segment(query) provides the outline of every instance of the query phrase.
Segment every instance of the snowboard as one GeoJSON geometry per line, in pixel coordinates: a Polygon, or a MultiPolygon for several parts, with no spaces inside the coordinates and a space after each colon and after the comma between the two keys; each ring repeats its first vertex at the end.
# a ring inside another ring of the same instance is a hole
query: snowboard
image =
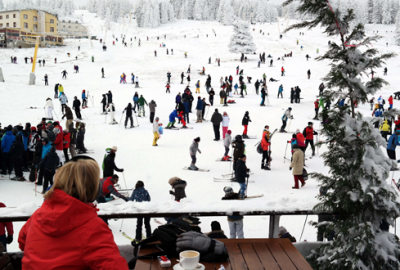
{"type": "Polygon", "coordinates": [[[185,167],[182,169],[192,171],[206,172],[209,172],[211,170],[204,169],[192,170],[188,168],[190,167],[185,167]]]}

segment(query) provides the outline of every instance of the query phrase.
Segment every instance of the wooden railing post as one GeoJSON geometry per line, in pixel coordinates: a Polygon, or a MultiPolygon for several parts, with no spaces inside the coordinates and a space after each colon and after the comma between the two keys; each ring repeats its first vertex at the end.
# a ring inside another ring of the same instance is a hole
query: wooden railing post
{"type": "Polygon", "coordinates": [[[270,215],[269,230],[269,238],[278,238],[279,223],[280,219],[280,215],[270,215]]]}

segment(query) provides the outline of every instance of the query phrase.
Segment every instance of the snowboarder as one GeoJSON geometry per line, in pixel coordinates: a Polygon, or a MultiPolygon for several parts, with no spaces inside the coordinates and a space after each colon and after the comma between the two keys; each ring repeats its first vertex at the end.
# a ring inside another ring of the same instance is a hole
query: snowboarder
{"type": "Polygon", "coordinates": [[[129,119],[131,124],[130,128],[134,128],[134,123],[132,115],[132,111],[134,111],[132,107],[132,104],[130,103],[128,103],[128,106],[124,109],[123,114],[124,114],[126,110],[125,126],[124,124],[126,130],[128,121],[129,119]]]}
{"type": "Polygon", "coordinates": [[[247,111],[246,111],[244,116],[242,120],[242,126],[244,126],[243,136],[241,136],[245,139],[248,139],[249,138],[247,134],[248,128],[249,121],[250,122],[252,122],[249,116],[249,112],[247,111]]]}
{"type": "Polygon", "coordinates": [[[199,148],[200,137],[198,137],[194,139],[189,149],[191,158],[192,160],[191,164],[189,168],[191,170],[198,170],[198,167],[195,166],[197,160],[196,155],[198,151],[201,155],[201,152],[199,148]]]}
{"type": "Polygon", "coordinates": [[[291,114],[292,109],[290,106],[285,112],[282,118],[282,125],[280,129],[280,132],[288,132],[286,131],[285,130],[288,118],[293,119],[293,116],[291,114]]]}
{"type": "Polygon", "coordinates": [[[65,76],[68,74],[66,70],[65,70],[61,72],[62,76],[62,79],[66,78],[64,79],[68,78],[65,76]]]}

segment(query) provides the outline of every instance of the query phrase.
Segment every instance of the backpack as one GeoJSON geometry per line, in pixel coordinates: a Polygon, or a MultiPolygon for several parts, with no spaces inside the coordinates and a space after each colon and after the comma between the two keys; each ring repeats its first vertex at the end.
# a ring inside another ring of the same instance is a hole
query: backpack
{"type": "Polygon", "coordinates": [[[384,106],[385,104],[385,100],[383,98],[382,103],[384,106]]]}
{"type": "Polygon", "coordinates": [[[261,145],[261,141],[257,144],[256,149],[257,153],[262,154],[263,153],[263,149],[261,145]]]}
{"type": "Polygon", "coordinates": [[[137,254],[140,247],[141,246],[158,241],[162,243],[158,247],[163,251],[153,253],[146,255],[141,256],[137,256],[128,262],[129,269],[134,269],[137,259],[144,258],[154,258],[158,256],[165,255],[169,257],[177,257],[179,256],[176,245],[176,241],[180,234],[190,231],[196,231],[200,232],[200,228],[198,226],[200,223],[199,218],[188,216],[190,215],[183,215],[171,222],[170,224],[162,225],[155,229],[151,237],[145,239],[137,244],[132,243],[134,250],[133,254],[137,254]]]}
{"type": "Polygon", "coordinates": [[[303,168],[303,175],[302,176],[304,181],[307,181],[308,179],[308,174],[307,170],[303,168]]]}

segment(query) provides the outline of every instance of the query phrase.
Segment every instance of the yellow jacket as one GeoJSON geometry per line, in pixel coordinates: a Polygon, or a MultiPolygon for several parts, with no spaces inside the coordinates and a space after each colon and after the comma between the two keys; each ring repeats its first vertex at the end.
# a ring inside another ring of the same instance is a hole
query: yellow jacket
{"type": "Polygon", "coordinates": [[[383,124],[380,126],[379,130],[384,131],[390,132],[390,127],[387,122],[387,120],[384,120],[383,124]]]}

